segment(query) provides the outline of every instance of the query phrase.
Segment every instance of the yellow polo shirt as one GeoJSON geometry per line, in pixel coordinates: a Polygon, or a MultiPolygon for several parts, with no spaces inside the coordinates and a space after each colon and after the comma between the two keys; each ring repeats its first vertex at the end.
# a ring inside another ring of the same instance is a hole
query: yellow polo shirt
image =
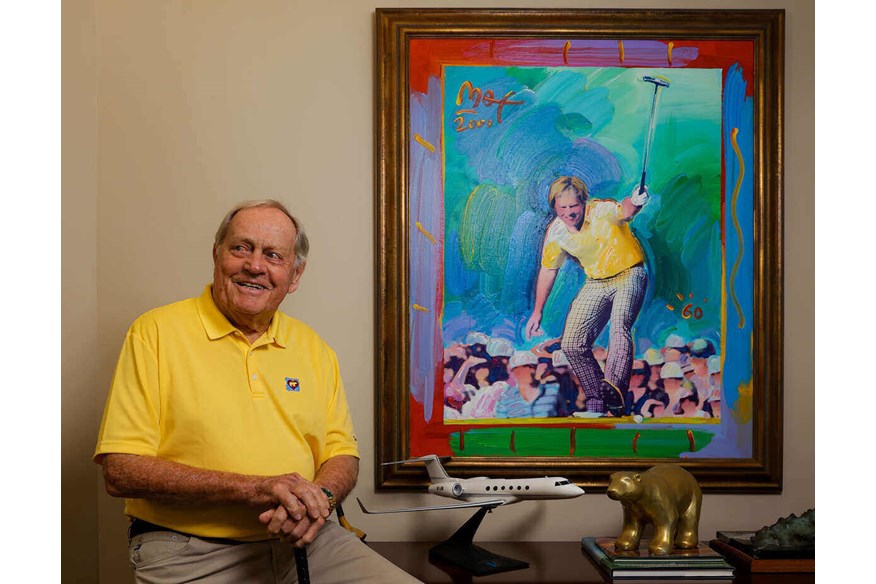
{"type": "MultiPolygon", "coordinates": [[[[359,456],[336,354],[310,327],[278,311],[272,320],[269,330],[251,345],[214,305],[209,284],[201,296],[152,310],[137,319],[127,333],[108,396],[95,454],[120,453],[154,456],[200,468],[254,475],[275,475],[296,472],[311,481],[323,461],[338,455],[359,456]]],[[[268,539],[266,528],[258,520],[258,510],[244,506],[173,505],[142,499],[126,499],[125,511],[128,515],[197,536],[249,540],[268,539]]]]}
{"type": "Polygon", "coordinates": [[[601,279],[612,277],[637,264],[644,262],[645,257],[642,248],[630,228],[629,222],[623,219],[620,204],[612,200],[596,200],[586,202],[584,223],[578,233],[571,233],[560,219],[556,218],[548,227],[542,252],[542,266],[549,269],[559,269],[568,255],[575,257],[579,262],[588,278],[601,279]]]}

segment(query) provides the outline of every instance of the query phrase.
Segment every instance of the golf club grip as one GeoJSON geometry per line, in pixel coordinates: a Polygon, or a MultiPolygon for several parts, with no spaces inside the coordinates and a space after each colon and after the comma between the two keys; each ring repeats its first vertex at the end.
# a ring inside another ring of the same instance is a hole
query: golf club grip
{"type": "Polygon", "coordinates": [[[310,580],[307,553],[307,548],[294,548],[294,556],[299,584],[310,584],[310,580]]]}

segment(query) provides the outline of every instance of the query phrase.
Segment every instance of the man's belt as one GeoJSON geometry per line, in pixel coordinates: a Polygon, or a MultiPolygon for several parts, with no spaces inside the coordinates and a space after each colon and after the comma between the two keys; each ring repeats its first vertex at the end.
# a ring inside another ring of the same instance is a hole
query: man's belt
{"type": "Polygon", "coordinates": [[[220,538],[213,538],[196,536],[165,527],[154,524],[138,518],[134,518],[128,529],[128,534],[129,540],[139,535],[159,531],[167,531],[181,534],[187,537],[197,537],[206,541],[229,545],[236,545],[244,542],[235,540],[220,538]]]}
{"type": "Polygon", "coordinates": [[[130,540],[137,536],[147,533],[158,531],[174,531],[137,518],[134,518],[128,529],[128,535],[130,540]]]}

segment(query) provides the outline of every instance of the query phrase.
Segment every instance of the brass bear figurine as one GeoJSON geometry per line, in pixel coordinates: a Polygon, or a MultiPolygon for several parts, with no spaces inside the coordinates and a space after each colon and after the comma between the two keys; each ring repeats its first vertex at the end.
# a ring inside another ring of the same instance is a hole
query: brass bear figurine
{"type": "Polygon", "coordinates": [[[622,532],[615,542],[615,550],[638,550],[644,526],[650,522],[655,526],[655,533],[649,548],[650,555],[669,555],[674,547],[685,549],[695,548],[698,544],[698,525],[702,502],[701,489],[693,476],[680,466],[669,464],[659,464],[642,473],[630,472],[616,472],[611,475],[607,493],[610,499],[620,501],[624,511],[622,532]]]}

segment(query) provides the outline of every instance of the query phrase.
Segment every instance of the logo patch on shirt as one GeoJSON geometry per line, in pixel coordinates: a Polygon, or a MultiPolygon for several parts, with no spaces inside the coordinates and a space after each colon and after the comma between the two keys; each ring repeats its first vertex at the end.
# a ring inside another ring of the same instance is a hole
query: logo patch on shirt
{"type": "Polygon", "coordinates": [[[296,392],[300,391],[300,383],[298,378],[291,378],[287,377],[285,380],[285,386],[287,391],[291,391],[296,392]]]}

